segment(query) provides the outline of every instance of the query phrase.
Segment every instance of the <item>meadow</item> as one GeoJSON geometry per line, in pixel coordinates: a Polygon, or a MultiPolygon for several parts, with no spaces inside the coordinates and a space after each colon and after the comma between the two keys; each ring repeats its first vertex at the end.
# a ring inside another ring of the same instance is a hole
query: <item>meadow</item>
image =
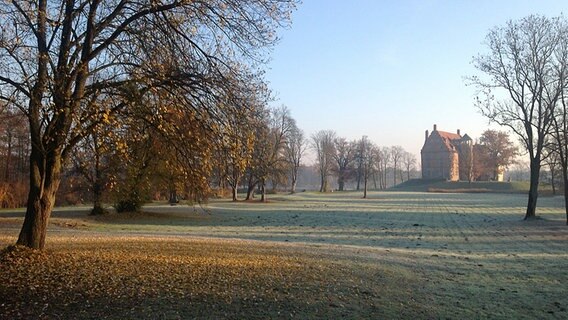
{"type": "MultiPolygon", "coordinates": [[[[429,319],[433,318],[568,319],[568,298],[565,285],[568,279],[568,233],[562,198],[548,196],[539,198],[538,221],[523,221],[526,196],[522,194],[394,192],[370,192],[368,199],[363,199],[358,191],[324,194],[305,192],[292,195],[271,195],[268,203],[239,202],[217,199],[203,206],[152,204],[145,207],[143,213],[119,214],[91,217],[86,207],[58,208],[51,218],[46,252],[30,252],[21,248],[5,249],[0,256],[0,318],[106,318],[110,319],[139,318],[181,319],[186,318],[266,319],[315,318],[371,319],[384,318],[429,319]]],[[[14,243],[22,222],[23,210],[2,210],[0,214],[0,248],[14,243]]]]}

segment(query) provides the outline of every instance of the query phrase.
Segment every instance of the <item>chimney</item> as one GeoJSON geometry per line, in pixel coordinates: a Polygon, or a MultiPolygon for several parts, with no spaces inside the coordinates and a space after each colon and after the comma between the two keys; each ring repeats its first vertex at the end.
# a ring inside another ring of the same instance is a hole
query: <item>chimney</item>
{"type": "Polygon", "coordinates": [[[425,142],[427,140],[429,135],[429,131],[427,129],[425,132],[425,142]]]}
{"type": "Polygon", "coordinates": [[[433,131],[437,131],[437,126],[435,123],[433,126],[433,131]]]}
{"type": "Polygon", "coordinates": [[[457,129],[457,134],[461,136],[460,131],[460,129],[457,129]]]}

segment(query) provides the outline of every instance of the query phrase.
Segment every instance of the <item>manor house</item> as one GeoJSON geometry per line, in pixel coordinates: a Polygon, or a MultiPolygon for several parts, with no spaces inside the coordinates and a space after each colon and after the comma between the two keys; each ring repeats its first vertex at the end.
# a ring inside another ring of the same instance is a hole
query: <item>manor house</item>
{"type": "Polygon", "coordinates": [[[423,179],[443,179],[451,181],[468,180],[467,173],[470,172],[473,165],[473,145],[472,140],[467,134],[461,135],[459,129],[454,133],[446,132],[437,130],[437,125],[434,124],[431,134],[426,129],[425,136],[425,141],[421,151],[422,175],[423,179]]]}

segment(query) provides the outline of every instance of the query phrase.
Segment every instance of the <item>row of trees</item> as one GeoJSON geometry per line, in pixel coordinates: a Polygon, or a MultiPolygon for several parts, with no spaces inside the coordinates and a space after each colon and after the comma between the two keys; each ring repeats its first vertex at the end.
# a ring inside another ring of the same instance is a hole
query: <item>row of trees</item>
{"type": "Polygon", "coordinates": [[[260,191],[261,201],[265,201],[267,184],[270,182],[273,189],[290,184],[290,191],[295,193],[302,158],[306,149],[306,145],[303,131],[298,128],[287,107],[282,107],[264,109],[255,115],[243,119],[248,125],[239,124],[232,127],[232,134],[218,144],[222,146],[218,153],[219,158],[213,179],[217,182],[218,190],[225,190],[227,185],[231,188],[233,201],[237,201],[237,193],[240,186],[246,186],[246,200],[250,200],[256,191],[260,191]]]}
{"type": "MultiPolygon", "coordinates": [[[[69,161],[65,162],[62,171],[62,186],[57,194],[60,203],[75,203],[89,201],[94,203],[93,214],[104,213],[103,202],[114,203],[117,211],[136,211],[145,201],[167,199],[173,204],[181,198],[191,201],[203,201],[213,193],[222,193],[227,189],[232,189],[233,200],[237,201],[237,189],[244,185],[247,190],[246,200],[251,199],[257,190],[261,192],[261,201],[265,200],[265,187],[269,181],[273,189],[282,186],[289,187],[291,192],[295,192],[301,162],[307,147],[303,132],[299,129],[286,106],[271,108],[261,105],[254,108],[249,107],[238,109],[223,122],[218,123],[220,136],[214,137],[202,126],[204,119],[185,113],[179,119],[175,119],[175,128],[165,128],[166,122],[153,120],[142,113],[126,117],[115,115],[106,119],[106,125],[98,127],[78,143],[69,161]],[[172,135],[165,132],[173,129],[172,135]]],[[[29,145],[25,139],[28,135],[26,121],[2,122],[6,134],[0,142],[0,162],[3,174],[0,184],[4,189],[2,207],[23,206],[24,195],[16,193],[13,187],[17,182],[27,186],[29,145]]],[[[6,119],[18,119],[15,115],[8,114],[4,109],[6,119]]]]}
{"type": "Polygon", "coordinates": [[[312,135],[311,144],[316,156],[316,164],[320,177],[320,192],[327,192],[331,190],[331,177],[337,177],[338,191],[343,191],[347,183],[354,182],[357,190],[363,189],[365,199],[368,187],[372,181],[374,189],[384,189],[391,184],[387,175],[391,172],[392,185],[411,179],[411,173],[416,170],[417,161],[415,155],[398,146],[388,147],[379,147],[365,136],[360,139],[351,141],[341,137],[331,130],[321,130],[312,135]]]}
{"type": "Polygon", "coordinates": [[[20,207],[25,205],[25,199],[27,188],[28,169],[29,145],[29,136],[24,117],[17,113],[13,113],[6,109],[0,109],[0,208],[5,207],[20,207]]]}
{"type": "Polygon", "coordinates": [[[247,200],[251,199],[256,191],[260,189],[261,201],[265,200],[265,187],[269,180],[274,188],[280,183],[285,185],[290,177],[295,182],[305,147],[302,131],[298,128],[287,107],[270,108],[259,106],[254,109],[239,109],[224,122],[218,124],[220,136],[212,138],[201,126],[203,119],[191,119],[186,113],[183,119],[177,119],[182,132],[175,131],[176,140],[138,118],[133,125],[114,125],[104,128],[105,132],[97,132],[81,142],[80,147],[72,157],[73,162],[67,173],[66,180],[80,176],[82,183],[77,190],[92,190],[95,214],[102,212],[102,200],[114,202],[118,211],[135,211],[148,199],[168,199],[172,204],[178,202],[180,198],[200,202],[207,199],[212,192],[221,193],[231,188],[233,201],[237,201],[237,189],[243,185],[247,185],[247,200]]]}
{"type": "MultiPolygon", "coordinates": [[[[541,168],[547,158],[555,157],[561,168],[564,186],[568,185],[568,118],[567,114],[568,96],[568,22],[564,16],[552,18],[536,15],[532,15],[516,21],[509,21],[506,25],[496,27],[489,32],[486,39],[488,52],[477,56],[473,61],[474,65],[482,74],[469,78],[470,82],[479,89],[480,93],[475,103],[483,114],[495,123],[508,127],[519,139],[523,148],[528,154],[530,166],[530,187],[525,219],[535,219],[541,168]]],[[[564,187],[567,223],[568,223],[568,189],[564,187]]]]}

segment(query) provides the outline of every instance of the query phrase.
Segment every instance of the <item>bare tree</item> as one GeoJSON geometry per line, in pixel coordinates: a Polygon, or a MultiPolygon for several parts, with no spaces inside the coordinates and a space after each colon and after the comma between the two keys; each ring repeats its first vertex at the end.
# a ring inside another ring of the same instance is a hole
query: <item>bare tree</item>
{"type": "Polygon", "coordinates": [[[559,152],[556,145],[552,145],[543,151],[545,155],[544,160],[543,160],[545,164],[548,168],[548,172],[550,176],[550,182],[552,189],[553,195],[556,195],[556,186],[557,176],[562,172],[559,152]]]}
{"type": "Polygon", "coordinates": [[[359,191],[361,187],[362,182],[364,182],[365,159],[366,155],[364,154],[369,150],[366,150],[368,140],[367,136],[363,136],[362,138],[353,142],[354,154],[354,160],[353,160],[355,168],[356,182],[356,190],[359,191]]]}
{"type": "Polygon", "coordinates": [[[338,138],[334,140],[335,147],[335,151],[334,157],[336,164],[335,168],[337,172],[338,184],[338,191],[344,191],[345,186],[345,182],[351,177],[352,173],[352,163],[356,157],[354,157],[356,150],[356,143],[349,142],[344,138],[338,138]]]}
{"type": "Polygon", "coordinates": [[[256,139],[249,170],[249,182],[247,194],[247,200],[249,200],[253,189],[258,183],[261,193],[261,201],[265,201],[266,194],[265,189],[266,181],[271,178],[275,181],[277,177],[285,175],[285,166],[286,160],[284,156],[284,148],[287,140],[295,126],[295,122],[291,116],[289,109],[285,106],[265,110],[264,115],[256,127],[256,139]]]}
{"type": "Polygon", "coordinates": [[[397,185],[397,173],[399,169],[399,166],[402,161],[405,151],[401,146],[394,146],[390,148],[391,156],[393,167],[393,185],[397,185]]]}
{"type": "Polygon", "coordinates": [[[487,78],[473,77],[469,79],[481,92],[481,96],[477,100],[477,105],[483,114],[495,123],[509,127],[520,139],[524,148],[528,153],[530,161],[530,185],[525,220],[535,218],[538,193],[539,177],[546,139],[554,119],[555,109],[563,91],[567,84],[567,62],[565,53],[559,51],[560,40],[566,37],[564,18],[548,18],[536,15],[532,15],[516,21],[509,21],[505,26],[493,28],[487,36],[488,53],[479,55],[472,60],[476,68],[488,77],[487,78]]]}
{"type": "Polygon", "coordinates": [[[369,177],[370,178],[374,171],[376,161],[377,149],[375,144],[368,140],[367,136],[363,136],[361,140],[361,147],[362,153],[361,153],[363,161],[362,160],[363,165],[362,169],[363,187],[363,198],[367,198],[369,177]]]}
{"type": "MultiPolygon", "coordinates": [[[[556,156],[561,169],[563,182],[564,196],[565,202],[566,222],[568,226],[568,104],[566,100],[565,93],[563,92],[560,106],[554,121],[552,135],[555,142],[556,142],[552,148],[556,156]]],[[[565,50],[568,45],[566,40],[563,44],[565,50]]]]}
{"type": "MultiPolygon", "coordinates": [[[[272,109],[271,108],[270,135],[271,143],[272,147],[271,152],[267,158],[268,170],[267,178],[271,178],[273,190],[274,188],[275,190],[278,182],[286,183],[286,178],[287,164],[285,147],[286,149],[286,142],[291,136],[292,132],[296,127],[296,123],[294,119],[291,115],[290,110],[286,105],[280,105],[282,106],[272,109]]],[[[261,180],[264,189],[265,180],[261,180]]],[[[264,201],[265,195],[262,196],[262,201],[264,201]]]]}
{"type": "Polygon", "coordinates": [[[416,157],[415,155],[409,152],[405,152],[402,158],[402,164],[404,167],[406,171],[407,180],[410,180],[411,176],[411,172],[416,169],[415,167],[417,162],[416,157]]]}
{"type": "Polygon", "coordinates": [[[372,173],[373,184],[375,189],[384,189],[382,185],[381,176],[382,169],[381,165],[383,160],[381,151],[380,147],[377,146],[374,151],[375,151],[374,159],[375,163],[373,164],[374,168],[373,172],[372,173]]]}
{"type": "Polygon", "coordinates": [[[391,153],[389,147],[379,147],[377,153],[378,153],[377,160],[378,172],[380,188],[382,189],[386,189],[388,185],[387,182],[387,176],[388,168],[391,163],[391,153]]]}
{"type": "Polygon", "coordinates": [[[320,192],[330,192],[329,177],[331,176],[334,165],[333,159],[335,151],[334,141],[336,137],[336,132],[329,130],[321,130],[312,135],[312,147],[316,153],[316,160],[320,177],[320,192]]]}
{"type": "Polygon", "coordinates": [[[289,165],[290,170],[291,186],[290,192],[295,194],[298,177],[298,174],[301,163],[302,158],[306,150],[307,146],[303,131],[296,126],[295,121],[289,137],[286,141],[285,152],[287,161],[289,165]]]}
{"type": "Polygon", "coordinates": [[[133,102],[157,88],[177,89],[185,101],[183,105],[189,109],[205,112],[212,111],[212,117],[217,117],[221,101],[216,99],[220,93],[232,91],[232,83],[250,81],[241,70],[254,67],[265,60],[267,49],[275,43],[276,28],[287,24],[295,1],[268,0],[232,1],[117,1],[83,0],[59,2],[41,0],[2,2],[0,8],[0,99],[16,106],[27,118],[31,140],[30,169],[30,187],[25,218],[17,243],[34,248],[44,249],[47,225],[60,183],[62,166],[77,143],[91,132],[94,127],[104,122],[105,115],[129,109],[133,102]],[[124,101],[111,110],[96,102],[101,95],[114,96],[124,101]]]}

